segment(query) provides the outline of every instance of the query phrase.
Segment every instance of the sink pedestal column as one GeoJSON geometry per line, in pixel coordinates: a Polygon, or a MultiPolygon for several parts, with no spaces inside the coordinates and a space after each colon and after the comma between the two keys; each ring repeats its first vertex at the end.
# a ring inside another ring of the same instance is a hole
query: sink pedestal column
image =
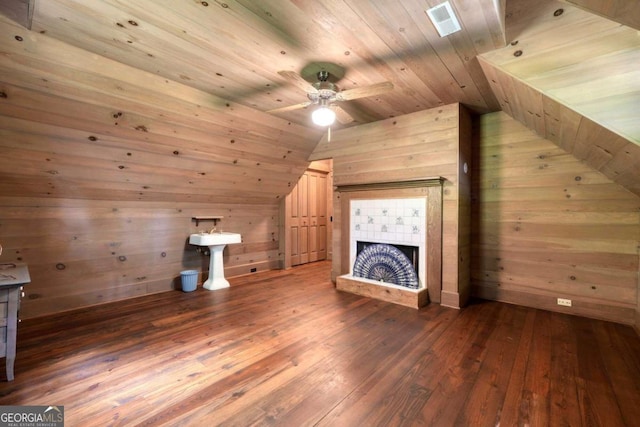
{"type": "Polygon", "coordinates": [[[230,285],[224,276],[223,255],[223,251],[226,245],[217,245],[209,246],[210,254],[209,276],[203,285],[204,288],[210,290],[215,290],[229,287],[230,285]]]}

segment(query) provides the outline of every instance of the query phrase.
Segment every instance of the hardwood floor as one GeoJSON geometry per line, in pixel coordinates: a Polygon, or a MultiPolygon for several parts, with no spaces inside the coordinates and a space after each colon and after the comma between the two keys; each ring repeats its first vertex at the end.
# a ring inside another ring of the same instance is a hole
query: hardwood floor
{"type": "Polygon", "coordinates": [[[168,292],[21,323],[14,382],[0,382],[0,405],[64,405],[66,426],[251,425],[389,426],[400,425],[451,426],[635,426],[640,418],[640,340],[631,327],[494,302],[479,301],[460,311],[433,305],[417,310],[336,291],[330,281],[330,263],[319,262],[284,271],[273,271],[229,280],[232,288],[211,292],[199,288],[194,293],[168,292]]]}

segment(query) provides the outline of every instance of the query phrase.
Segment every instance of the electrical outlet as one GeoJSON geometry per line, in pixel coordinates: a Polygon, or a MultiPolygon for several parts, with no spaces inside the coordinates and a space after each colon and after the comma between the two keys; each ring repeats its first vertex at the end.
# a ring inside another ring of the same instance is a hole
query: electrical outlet
{"type": "Polygon", "coordinates": [[[572,301],[571,299],[557,298],[557,304],[563,306],[571,307],[572,305],[572,301]]]}

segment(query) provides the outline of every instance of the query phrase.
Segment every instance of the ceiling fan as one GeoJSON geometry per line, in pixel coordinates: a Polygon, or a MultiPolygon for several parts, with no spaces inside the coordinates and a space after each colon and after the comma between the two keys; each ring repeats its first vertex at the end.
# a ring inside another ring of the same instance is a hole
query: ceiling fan
{"type": "Polygon", "coordinates": [[[312,112],[312,121],[316,124],[322,126],[327,126],[332,125],[336,117],[340,123],[345,124],[355,121],[353,117],[336,103],[346,101],[383,94],[393,89],[393,84],[387,81],[364,87],[345,90],[340,91],[337,85],[330,81],[331,74],[325,70],[321,70],[316,73],[318,81],[312,84],[306,81],[303,77],[296,73],[291,71],[280,71],[277,73],[286,78],[306,92],[308,101],[294,105],[273,109],[266,112],[271,113],[278,113],[290,111],[314,105],[319,106],[312,112]]]}

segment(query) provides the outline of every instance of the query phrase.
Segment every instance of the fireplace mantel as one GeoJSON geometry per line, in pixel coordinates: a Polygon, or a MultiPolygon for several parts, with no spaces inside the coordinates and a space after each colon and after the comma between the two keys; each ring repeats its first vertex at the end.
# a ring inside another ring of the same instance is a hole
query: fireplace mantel
{"type": "Polygon", "coordinates": [[[337,185],[335,188],[337,192],[345,192],[368,191],[388,189],[416,188],[434,186],[441,186],[446,179],[442,177],[429,177],[427,178],[420,178],[409,180],[394,181],[374,182],[369,183],[343,184],[337,185]]]}
{"type": "MultiPolygon", "coordinates": [[[[444,177],[427,177],[407,180],[389,181],[347,184],[338,184],[335,188],[340,200],[341,210],[343,214],[341,224],[341,275],[348,275],[350,267],[350,249],[351,217],[345,213],[350,212],[351,201],[355,199],[422,198],[426,198],[426,220],[424,226],[426,233],[427,251],[425,255],[426,271],[425,283],[430,302],[440,303],[442,288],[442,190],[445,181],[444,177]]],[[[341,281],[347,285],[343,290],[374,297],[377,295],[388,296],[390,292],[369,292],[363,293],[361,284],[354,285],[356,278],[341,281]]],[[[426,302],[426,298],[420,297],[416,308],[426,302]]]]}

